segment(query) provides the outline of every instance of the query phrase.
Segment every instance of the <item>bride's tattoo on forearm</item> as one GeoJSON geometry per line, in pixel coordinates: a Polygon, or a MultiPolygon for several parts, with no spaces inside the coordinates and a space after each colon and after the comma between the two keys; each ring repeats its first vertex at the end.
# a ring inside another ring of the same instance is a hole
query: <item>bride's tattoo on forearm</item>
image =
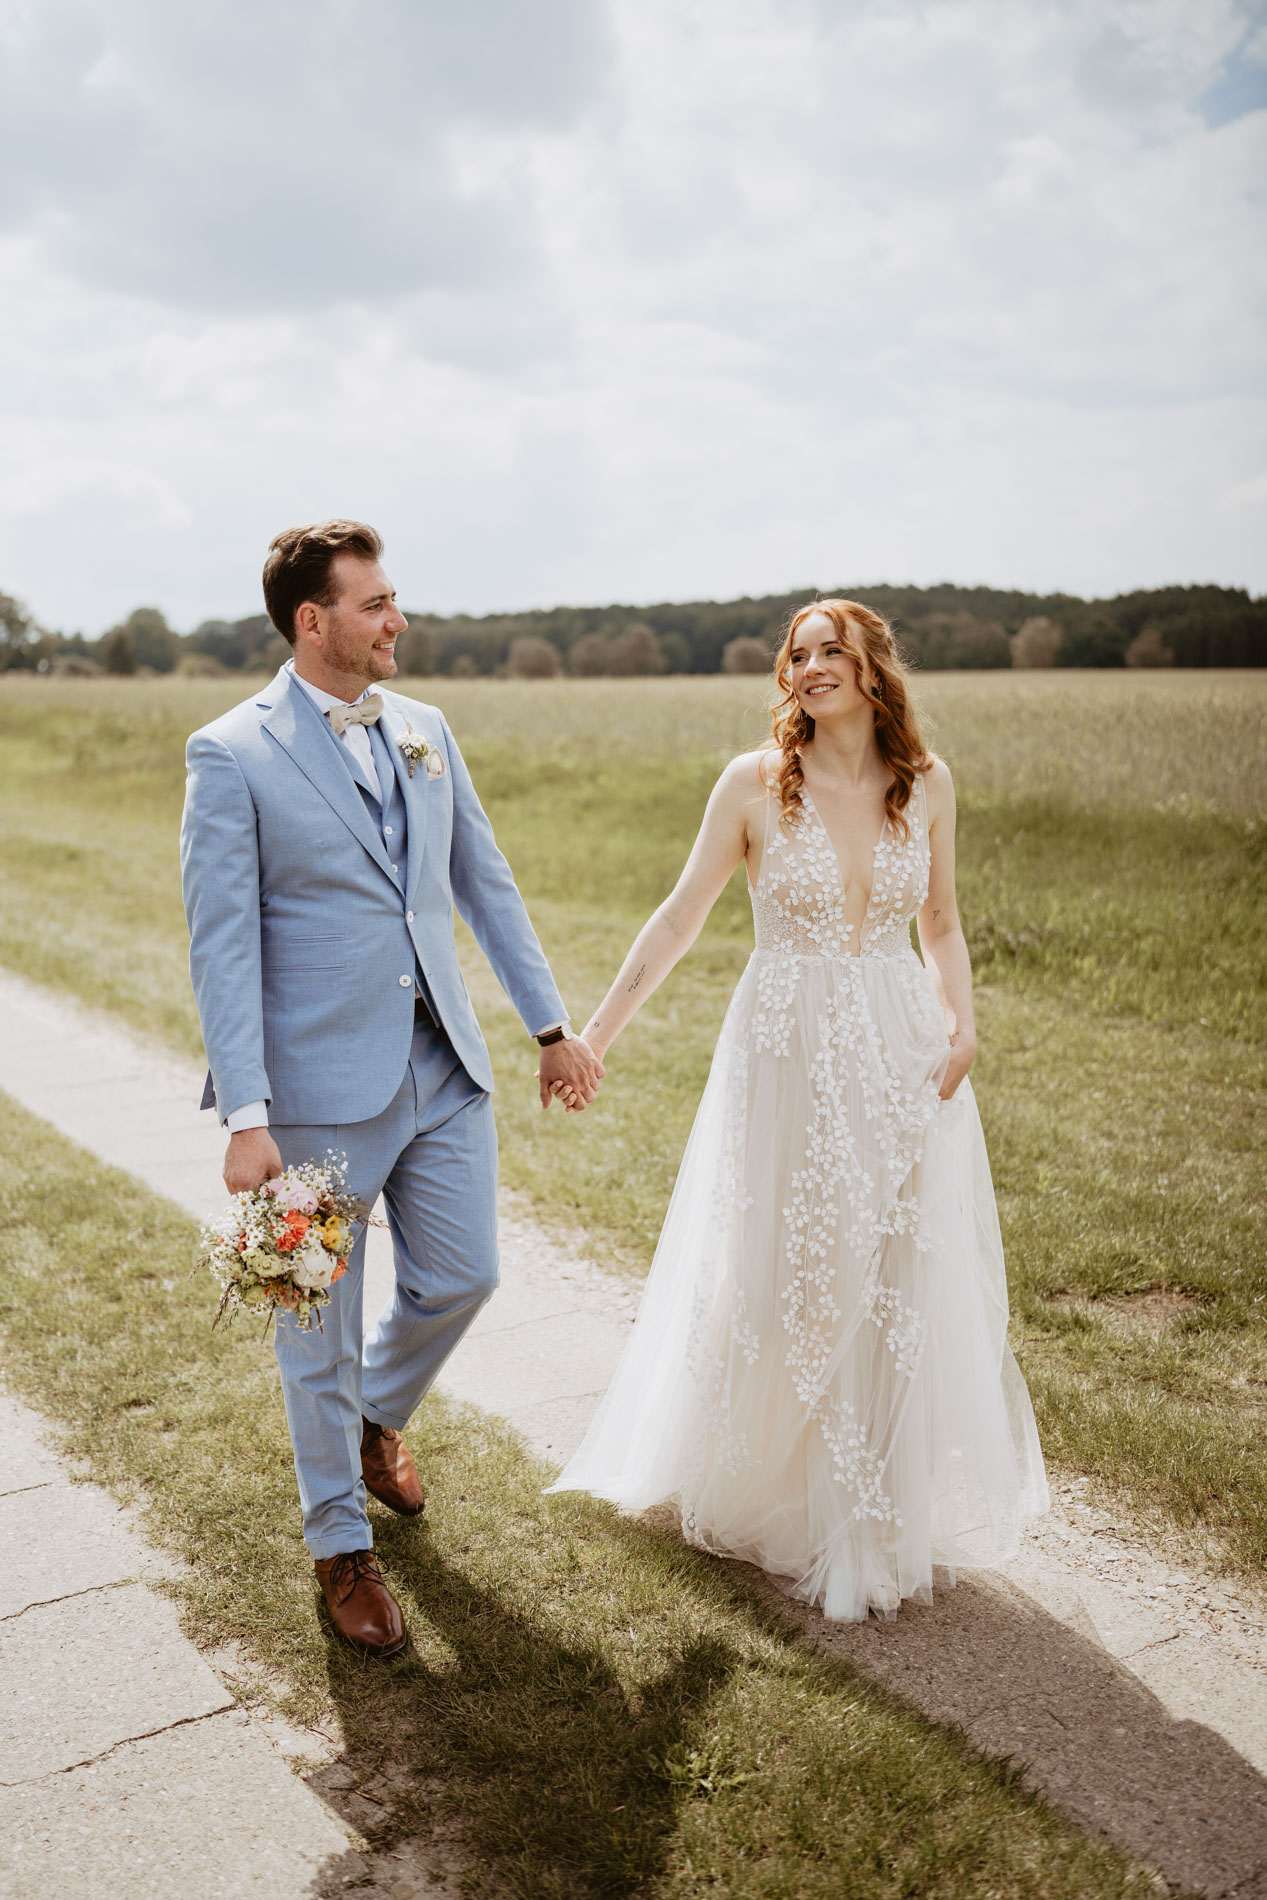
{"type": "Polygon", "coordinates": [[[634,992],[639,986],[645,973],[645,962],[635,975],[628,986],[628,993],[634,992]]]}

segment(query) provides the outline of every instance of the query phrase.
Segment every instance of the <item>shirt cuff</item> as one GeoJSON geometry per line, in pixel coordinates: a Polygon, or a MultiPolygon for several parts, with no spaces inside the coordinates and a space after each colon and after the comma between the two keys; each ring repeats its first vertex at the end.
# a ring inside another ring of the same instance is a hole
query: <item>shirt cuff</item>
{"type": "Polygon", "coordinates": [[[553,1033],[559,1029],[570,1027],[570,1019],[565,1018],[545,1025],[533,1032],[534,1038],[553,1033]]]}
{"type": "Polygon", "coordinates": [[[226,1117],[225,1126],[230,1135],[249,1129],[268,1126],[268,1109],[266,1100],[262,1099],[235,1109],[226,1117]]]}

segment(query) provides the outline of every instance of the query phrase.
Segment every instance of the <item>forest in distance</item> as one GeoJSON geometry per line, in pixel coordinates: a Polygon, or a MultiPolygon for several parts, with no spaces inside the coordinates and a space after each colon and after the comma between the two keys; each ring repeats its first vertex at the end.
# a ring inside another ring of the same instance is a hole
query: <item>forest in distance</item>
{"type": "MultiPolygon", "coordinates": [[[[563,607],[479,616],[408,612],[409,627],[397,646],[401,673],[411,677],[591,677],[764,672],[792,610],[817,596],[839,595],[862,600],[891,619],[909,662],[925,671],[1050,667],[1267,667],[1267,597],[1254,599],[1246,590],[1210,585],[1170,586],[1093,600],[947,583],[925,588],[885,585],[811,588],[764,597],[633,606],[563,607]]],[[[273,670],[289,651],[262,612],[233,621],[210,619],[181,635],[155,607],[141,607],[95,639],[46,630],[16,598],[0,592],[0,667],[57,674],[214,673],[273,670]]]]}

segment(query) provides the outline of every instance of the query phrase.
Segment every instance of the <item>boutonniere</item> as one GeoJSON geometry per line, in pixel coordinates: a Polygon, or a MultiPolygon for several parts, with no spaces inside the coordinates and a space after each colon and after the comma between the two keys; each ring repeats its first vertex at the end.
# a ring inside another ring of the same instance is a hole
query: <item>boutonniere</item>
{"type": "Polygon", "coordinates": [[[407,724],[405,732],[398,737],[396,742],[408,763],[410,780],[414,775],[415,766],[420,762],[424,762],[428,777],[437,778],[444,775],[446,768],[441,754],[407,724]]]}

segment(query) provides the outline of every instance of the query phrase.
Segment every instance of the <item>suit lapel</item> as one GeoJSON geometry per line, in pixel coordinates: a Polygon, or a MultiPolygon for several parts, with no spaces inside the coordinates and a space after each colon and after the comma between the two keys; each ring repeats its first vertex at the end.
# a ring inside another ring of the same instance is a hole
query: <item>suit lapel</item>
{"type": "Polygon", "coordinates": [[[383,839],[369,815],[352,776],[333,750],[339,743],[317,709],[283,667],[277,683],[280,687],[271,711],[264,717],[263,725],[297,765],[380,867],[390,876],[391,868],[383,839]]]}
{"type": "Polygon", "coordinates": [[[408,847],[406,888],[406,902],[412,904],[422,867],[426,807],[427,801],[421,790],[427,783],[424,766],[416,766],[413,780],[409,779],[408,764],[397,742],[407,729],[408,719],[385,696],[380,726],[384,728],[397,779],[408,814],[408,847]]]}

